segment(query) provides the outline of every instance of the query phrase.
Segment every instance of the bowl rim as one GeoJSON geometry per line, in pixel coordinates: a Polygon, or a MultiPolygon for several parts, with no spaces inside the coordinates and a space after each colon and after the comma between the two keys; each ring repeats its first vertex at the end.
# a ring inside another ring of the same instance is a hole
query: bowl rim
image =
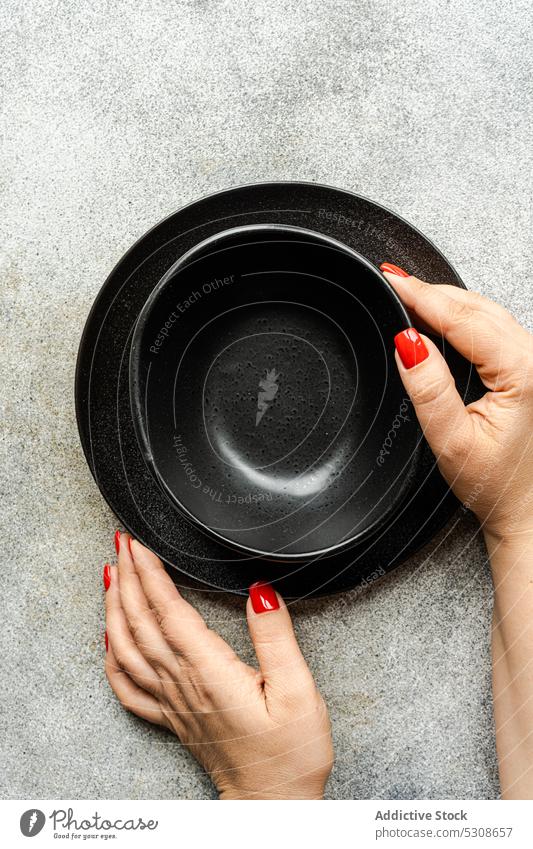
{"type": "Polygon", "coordinates": [[[324,548],[294,553],[268,551],[252,547],[229,538],[211,527],[195,515],[176,495],[170,488],[158,468],[153,455],[143,413],[143,403],[138,390],[140,386],[141,359],[140,355],[143,333],[161,295],[179,272],[203,258],[206,249],[234,236],[245,235],[256,232],[269,232],[290,233],[302,236],[350,256],[371,273],[393,303],[406,328],[412,324],[400,298],[377,266],[357,251],[339,240],[326,234],[296,225],[263,222],[256,224],[240,225],[222,230],[210,235],[187,250],[168,268],[152,290],[142,307],[133,328],[129,357],[129,388],[131,415],[138,444],[145,463],[157,483],[173,506],[179,510],[193,525],[212,536],[228,548],[278,562],[301,562],[311,558],[331,555],[360,542],[374,533],[391,517],[400,506],[407,492],[411,478],[420,455],[420,439],[416,444],[406,465],[402,482],[387,509],[365,528],[343,540],[324,548]]]}

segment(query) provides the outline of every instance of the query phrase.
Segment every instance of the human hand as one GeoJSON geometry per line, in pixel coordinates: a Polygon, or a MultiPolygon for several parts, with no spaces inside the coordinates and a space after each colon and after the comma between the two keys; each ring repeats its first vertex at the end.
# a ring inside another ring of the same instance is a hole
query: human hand
{"type": "Polygon", "coordinates": [[[321,798],[334,761],[328,712],[295,638],[288,610],[280,596],[268,585],[253,585],[247,604],[248,625],[261,671],[244,664],[221,637],[209,629],[199,613],[181,596],[158,557],[140,543],[117,531],[118,567],[105,566],[103,578],[106,589],[106,677],[121,703],[137,716],[170,729],[206,769],[223,799],[321,798]]]}
{"type": "Polygon", "coordinates": [[[486,537],[499,542],[533,530],[533,453],[531,446],[533,435],[533,337],[504,308],[476,293],[448,285],[430,285],[387,263],[381,269],[409,311],[424,325],[443,337],[475,366],[488,391],[481,399],[465,407],[444,358],[431,340],[411,329],[396,336],[396,357],[401,378],[413,404],[425,436],[437,460],[440,471],[459,499],[474,511],[481,523],[486,537]]]}

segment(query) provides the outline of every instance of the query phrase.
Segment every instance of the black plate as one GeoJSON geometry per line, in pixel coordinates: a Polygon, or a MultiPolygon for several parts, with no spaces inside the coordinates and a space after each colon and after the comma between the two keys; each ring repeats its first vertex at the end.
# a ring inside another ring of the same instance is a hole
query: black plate
{"type": "Polygon", "coordinates": [[[231,228],[203,241],[174,264],[148,298],[135,327],[130,350],[130,391],[133,420],[145,462],[174,504],[222,542],[248,554],[259,554],[273,559],[305,561],[363,541],[392,515],[408,492],[415,469],[421,432],[414,417],[403,416],[395,433],[394,450],[385,454],[382,449],[393,421],[401,410],[405,393],[397,370],[391,338],[411,324],[404,306],[380,271],[339,241],[307,229],[268,224],[231,228]]]}
{"type": "MultiPolygon", "coordinates": [[[[377,204],[353,194],[326,186],[297,182],[258,184],[231,189],[206,197],[174,213],[142,237],[119,262],[100,291],[86,323],[78,355],[75,392],[77,418],[81,441],[89,465],[101,492],[126,529],[162,557],[179,583],[245,594],[250,583],[259,579],[275,581],[278,589],[288,597],[329,594],[356,587],[369,575],[391,570],[428,541],[445,525],[457,508],[457,501],[441,478],[429,448],[424,444],[421,459],[409,494],[398,513],[369,540],[342,553],[302,565],[270,563],[261,559],[236,555],[185,519],[162,493],[146,467],[135,436],[130,410],[128,363],[132,331],[143,304],[161,277],[184,252],[216,232],[243,224],[276,223],[298,226],[324,233],[355,249],[376,266],[388,260],[425,279],[464,286],[454,269],[432,243],[407,222],[377,204]]],[[[439,340],[460,392],[467,404],[485,391],[473,367],[439,340]]]]}

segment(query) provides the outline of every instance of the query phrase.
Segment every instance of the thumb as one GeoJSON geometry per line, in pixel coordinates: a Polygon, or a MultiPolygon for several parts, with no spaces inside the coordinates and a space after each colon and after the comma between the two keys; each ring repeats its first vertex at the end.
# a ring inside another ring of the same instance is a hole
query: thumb
{"type": "Polygon", "coordinates": [[[453,471],[462,449],[471,442],[465,436],[473,423],[457,390],[454,379],[445,360],[436,346],[428,337],[419,334],[415,328],[408,328],[395,336],[396,360],[403,384],[410,397],[426,439],[445,475],[453,471]]]}
{"type": "Polygon", "coordinates": [[[268,583],[255,583],[249,589],[249,598],[247,604],[247,617],[250,633],[264,681],[266,698],[305,695],[315,688],[314,680],[297,642],[288,610],[281,596],[268,583]]]}

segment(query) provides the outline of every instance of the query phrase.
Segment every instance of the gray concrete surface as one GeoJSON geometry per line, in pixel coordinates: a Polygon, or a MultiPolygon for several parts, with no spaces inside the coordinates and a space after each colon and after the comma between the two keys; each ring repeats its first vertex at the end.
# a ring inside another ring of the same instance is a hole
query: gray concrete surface
{"type": "MultiPolygon", "coordinates": [[[[255,180],[303,178],[350,188],[398,210],[437,242],[471,286],[499,299],[521,320],[531,323],[529,177],[531,165],[527,101],[531,71],[526,32],[528,2],[373,0],[277,0],[76,2],[0,0],[3,63],[1,267],[2,307],[2,628],[2,796],[45,798],[212,798],[212,784],[173,738],[130,717],[115,701],[103,677],[102,564],[113,555],[114,518],[104,504],[86,466],[78,443],[73,404],[74,361],[82,325],[103,279],[132,241],[173,209],[212,190],[255,180]]],[[[467,516],[452,524],[424,551],[367,593],[297,605],[293,611],[302,647],[331,709],[337,760],[328,788],[329,797],[494,797],[498,794],[490,690],[489,637],[492,588],[475,522],[467,516]]],[[[247,658],[252,658],[240,600],[187,593],[204,615],[247,658]]]]}

